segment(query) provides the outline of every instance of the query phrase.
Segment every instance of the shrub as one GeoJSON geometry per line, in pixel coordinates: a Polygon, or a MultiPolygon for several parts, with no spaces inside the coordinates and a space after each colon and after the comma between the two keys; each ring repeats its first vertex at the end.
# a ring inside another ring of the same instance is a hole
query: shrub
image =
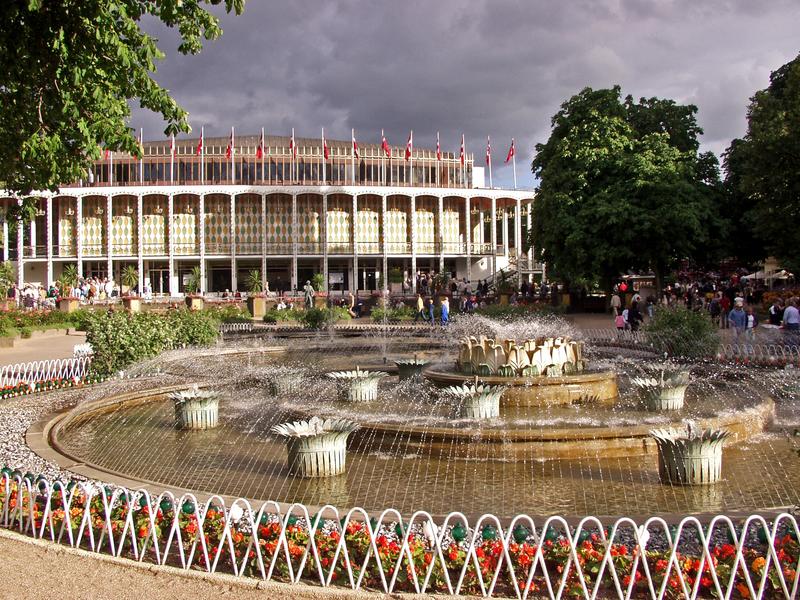
{"type": "Polygon", "coordinates": [[[91,343],[94,353],[92,368],[97,376],[109,376],[136,362],[154,357],[166,350],[187,345],[208,345],[217,338],[219,321],[208,311],[190,311],[183,309],[162,315],[151,313],[131,313],[116,311],[97,312],[88,314],[86,320],[87,342],[91,343]]]}
{"type": "Polygon", "coordinates": [[[371,310],[371,316],[374,321],[378,322],[382,322],[385,316],[387,321],[408,321],[413,319],[415,315],[415,310],[410,307],[404,306],[399,308],[391,308],[385,309],[380,307],[376,307],[371,310]]]}
{"type": "Polygon", "coordinates": [[[680,306],[672,308],[657,307],[653,318],[644,328],[648,338],[656,350],[678,357],[695,358],[711,356],[716,352],[719,342],[719,335],[718,330],[708,315],[703,312],[693,311],[680,306]]]}
{"type": "Polygon", "coordinates": [[[272,323],[292,321],[296,321],[300,320],[301,311],[291,310],[283,310],[271,309],[266,311],[263,319],[265,323],[272,323]]]}
{"type": "Polygon", "coordinates": [[[305,311],[301,314],[299,319],[306,327],[314,329],[324,329],[330,327],[338,321],[351,319],[347,309],[340,307],[334,307],[332,308],[312,308],[305,311]]]}
{"type": "Polygon", "coordinates": [[[208,314],[221,323],[242,322],[247,322],[251,321],[252,317],[247,309],[235,304],[225,304],[217,306],[208,306],[200,312],[208,314]]]}

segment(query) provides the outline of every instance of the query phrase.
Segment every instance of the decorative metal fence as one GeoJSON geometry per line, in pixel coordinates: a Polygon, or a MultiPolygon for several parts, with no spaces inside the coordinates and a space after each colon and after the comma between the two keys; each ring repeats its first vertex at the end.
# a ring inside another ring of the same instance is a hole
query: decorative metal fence
{"type": "Polygon", "coordinates": [[[34,384],[51,380],[84,379],[89,373],[92,357],[87,355],[82,357],[37,361],[4,366],[0,368],[0,388],[15,386],[22,383],[34,384]]]}
{"type": "Polygon", "coordinates": [[[224,323],[220,324],[219,330],[221,334],[224,334],[238,332],[244,332],[248,333],[253,332],[254,328],[254,324],[251,322],[232,322],[230,323],[224,323]]]}
{"type": "Polygon", "coordinates": [[[756,514],[740,521],[719,515],[704,523],[689,515],[672,526],[658,516],[640,522],[626,517],[606,522],[587,516],[573,527],[560,516],[537,521],[523,514],[505,522],[489,513],[471,521],[456,511],[439,520],[420,510],[407,518],[391,508],[374,517],[359,507],[342,514],[330,505],[313,514],[300,503],[285,507],[271,501],[256,507],[240,498],[227,507],[222,497],[214,496],[202,505],[192,493],[177,498],[167,491],[154,498],[146,491],[49,480],[5,468],[0,477],[0,525],[34,537],[139,561],[276,581],[376,590],[381,592],[442,593],[490,597],[585,598],[649,598],[796,599],[800,553],[797,518],[785,512],[770,520],[756,514]]]}

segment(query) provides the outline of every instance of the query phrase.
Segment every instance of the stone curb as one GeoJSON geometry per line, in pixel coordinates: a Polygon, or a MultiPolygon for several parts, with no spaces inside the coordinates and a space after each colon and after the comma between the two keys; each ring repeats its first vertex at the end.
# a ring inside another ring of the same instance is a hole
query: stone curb
{"type": "Polygon", "coordinates": [[[387,598],[410,599],[430,598],[442,599],[456,597],[427,594],[415,594],[395,592],[388,594],[382,592],[356,591],[341,587],[325,587],[302,583],[292,584],[268,581],[249,577],[241,577],[230,574],[212,573],[196,570],[186,570],[176,567],[150,563],[93,552],[27,536],[17,532],[0,528],[0,538],[31,545],[54,555],[65,554],[85,559],[100,561],[124,569],[150,573],[157,576],[168,577],[179,577],[184,579],[205,581],[212,584],[245,590],[265,590],[265,599],[273,596],[286,597],[292,593],[313,594],[319,598],[342,599],[364,599],[387,598]]]}

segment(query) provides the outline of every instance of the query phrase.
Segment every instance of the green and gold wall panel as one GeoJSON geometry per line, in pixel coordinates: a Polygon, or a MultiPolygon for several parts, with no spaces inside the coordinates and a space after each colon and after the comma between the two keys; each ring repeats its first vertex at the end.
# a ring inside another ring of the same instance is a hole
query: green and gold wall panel
{"type": "Polygon", "coordinates": [[[104,255],[106,247],[106,217],[105,213],[106,205],[106,199],[97,197],[88,197],[83,199],[81,231],[83,250],[83,255],[87,257],[104,255]]]}
{"type": "Polygon", "coordinates": [[[435,252],[435,217],[438,210],[438,200],[433,198],[417,198],[415,205],[416,248],[418,253],[427,254],[431,254],[435,252]]]}
{"type": "Polygon", "coordinates": [[[410,198],[390,197],[387,199],[386,230],[384,234],[387,245],[387,252],[391,254],[404,253],[409,253],[410,249],[408,243],[409,238],[408,225],[408,212],[410,208],[410,198]]]}
{"type": "Polygon", "coordinates": [[[261,221],[261,197],[253,194],[243,194],[236,197],[236,222],[235,226],[236,236],[237,254],[261,254],[262,250],[263,229],[261,221]]]}
{"type": "Polygon", "coordinates": [[[266,236],[267,254],[288,254],[292,252],[292,207],[291,196],[286,194],[273,194],[267,196],[266,219],[264,226],[264,234],[266,236]]]}
{"type": "Polygon", "coordinates": [[[111,235],[112,251],[114,255],[129,256],[137,255],[138,251],[135,225],[136,221],[137,199],[132,196],[118,196],[113,198],[111,235]]]}
{"type": "Polygon", "coordinates": [[[141,235],[142,239],[143,251],[145,255],[165,255],[168,253],[166,220],[168,215],[168,201],[166,197],[160,196],[144,196],[143,201],[142,226],[141,235]]]}
{"type": "Polygon", "coordinates": [[[349,253],[352,251],[350,246],[351,236],[351,222],[352,200],[350,197],[337,197],[331,196],[328,200],[328,212],[326,216],[327,224],[327,232],[328,252],[333,253],[349,253]]]}
{"type": "Polygon", "coordinates": [[[358,207],[356,229],[356,239],[358,243],[358,250],[359,254],[377,254],[381,252],[380,245],[380,228],[381,206],[381,199],[374,196],[362,196],[358,198],[358,207]]]}
{"type": "Polygon", "coordinates": [[[61,197],[56,200],[58,213],[58,226],[57,230],[58,242],[58,256],[64,257],[65,256],[70,257],[76,255],[75,221],[76,217],[76,199],[61,197]]]}
{"type": "Polygon", "coordinates": [[[444,198],[443,203],[442,238],[445,245],[443,250],[447,253],[454,253],[461,252],[459,244],[461,241],[461,206],[463,201],[455,198],[444,198]]]}
{"type": "Polygon", "coordinates": [[[297,200],[298,214],[298,234],[299,252],[312,253],[317,253],[321,252],[320,241],[321,243],[321,218],[322,200],[320,196],[314,195],[300,195],[297,200]]]}
{"type": "Polygon", "coordinates": [[[226,254],[230,253],[231,232],[230,197],[225,195],[217,194],[205,195],[204,203],[205,217],[205,233],[206,253],[211,254],[226,254]]]}
{"type": "Polygon", "coordinates": [[[171,230],[170,234],[173,242],[173,252],[178,255],[191,255],[199,253],[199,217],[198,213],[199,205],[199,197],[192,195],[181,195],[174,196],[173,203],[173,213],[171,230]]]}

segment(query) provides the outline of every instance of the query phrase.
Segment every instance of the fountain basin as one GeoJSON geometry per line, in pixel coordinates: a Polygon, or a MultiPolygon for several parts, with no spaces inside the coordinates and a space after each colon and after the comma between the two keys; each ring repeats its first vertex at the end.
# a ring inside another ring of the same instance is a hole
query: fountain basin
{"type": "MultiPolygon", "coordinates": [[[[540,376],[532,377],[518,377],[480,376],[479,381],[484,384],[507,387],[502,396],[503,403],[522,406],[539,407],[587,403],[611,403],[619,396],[616,373],[609,371],[599,371],[559,377],[540,376]]],[[[474,375],[466,375],[459,373],[436,370],[426,370],[424,376],[436,384],[442,386],[462,385],[474,381],[474,375]]]]}

